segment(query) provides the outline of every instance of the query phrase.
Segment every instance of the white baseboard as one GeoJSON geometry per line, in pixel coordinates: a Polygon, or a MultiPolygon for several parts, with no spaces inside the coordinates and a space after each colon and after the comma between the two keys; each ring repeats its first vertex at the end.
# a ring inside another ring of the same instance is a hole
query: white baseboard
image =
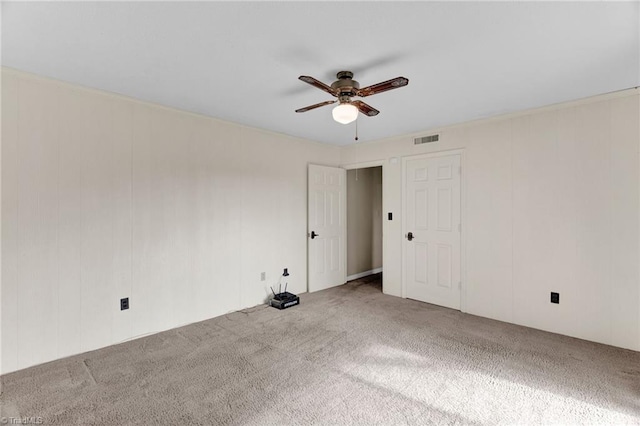
{"type": "Polygon", "coordinates": [[[374,274],[376,274],[382,272],[382,267],[378,268],[347,276],[347,281],[351,281],[357,279],[374,274]]]}

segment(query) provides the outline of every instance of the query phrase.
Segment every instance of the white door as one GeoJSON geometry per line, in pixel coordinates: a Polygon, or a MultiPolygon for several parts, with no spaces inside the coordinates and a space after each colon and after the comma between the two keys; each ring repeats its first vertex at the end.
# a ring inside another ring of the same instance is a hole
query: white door
{"type": "Polygon", "coordinates": [[[403,163],[404,178],[403,253],[403,276],[405,297],[455,309],[460,309],[461,265],[461,158],[459,154],[413,158],[404,158],[403,163]]]}
{"type": "Polygon", "coordinates": [[[308,244],[309,292],[317,291],[346,283],[346,170],[339,168],[314,165],[309,165],[308,174],[308,244]]]}

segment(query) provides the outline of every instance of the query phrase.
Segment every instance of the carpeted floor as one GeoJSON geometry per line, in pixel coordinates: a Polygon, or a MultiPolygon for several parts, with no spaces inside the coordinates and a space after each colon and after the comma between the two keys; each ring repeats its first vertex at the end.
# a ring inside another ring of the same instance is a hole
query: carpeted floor
{"type": "Polygon", "coordinates": [[[381,294],[379,278],[374,276],[321,292],[302,295],[302,305],[283,311],[261,306],[3,376],[2,417],[42,417],[43,424],[97,424],[104,425],[151,424],[183,425],[192,424],[332,424],[640,424],[640,353],[620,349],[486,319],[427,304],[381,294]]]}

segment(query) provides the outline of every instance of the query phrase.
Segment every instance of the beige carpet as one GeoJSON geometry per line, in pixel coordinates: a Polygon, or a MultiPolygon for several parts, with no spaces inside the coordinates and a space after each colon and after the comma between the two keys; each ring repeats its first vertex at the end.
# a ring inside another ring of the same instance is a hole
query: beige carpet
{"type": "Polygon", "coordinates": [[[383,295],[378,281],[363,279],[340,287],[303,296],[301,305],[284,311],[262,306],[3,376],[2,417],[42,416],[43,424],[165,424],[169,425],[212,424],[517,424],[640,424],[640,353],[597,344],[468,315],[427,304],[383,295]]]}

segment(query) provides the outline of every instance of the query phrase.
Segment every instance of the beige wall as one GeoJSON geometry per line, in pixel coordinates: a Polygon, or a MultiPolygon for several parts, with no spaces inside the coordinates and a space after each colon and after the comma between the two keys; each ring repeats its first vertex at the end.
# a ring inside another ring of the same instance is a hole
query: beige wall
{"type": "Polygon", "coordinates": [[[380,268],[382,267],[382,167],[374,167],[347,171],[347,275],[351,276],[380,268]]]}
{"type": "MultiPolygon", "coordinates": [[[[358,145],[342,149],[342,165],[382,160],[385,165],[384,210],[402,218],[402,157],[452,149],[463,149],[463,260],[462,309],[469,313],[640,351],[640,207],[640,91],[633,90],[509,116],[358,145]],[[413,137],[436,133],[440,133],[440,142],[414,146],[413,137]],[[560,292],[560,305],[549,304],[550,291],[560,292]]],[[[384,221],[384,292],[402,296],[402,220],[384,221]]]]}
{"type": "Polygon", "coordinates": [[[2,334],[2,360],[0,371],[4,373],[262,303],[285,266],[291,271],[288,288],[295,293],[306,292],[307,163],[338,164],[339,148],[173,110],[5,69],[2,73],[2,334]],[[119,298],[130,297],[130,310],[119,311],[119,298]],[[267,281],[260,281],[260,272],[267,272],[267,281]]]}
{"type": "Polygon", "coordinates": [[[640,351],[640,94],[635,90],[501,118],[440,129],[441,142],[414,147],[412,139],[436,130],[358,145],[357,158],[354,147],[338,148],[156,106],[4,69],[2,73],[2,276],[0,292],[1,372],[7,372],[262,303],[284,267],[291,269],[290,290],[306,291],[306,174],[308,162],[331,165],[382,160],[385,169],[383,212],[394,212],[394,221],[383,220],[385,293],[401,296],[402,210],[401,157],[450,149],[464,149],[463,310],[471,313],[640,351]],[[119,311],[119,298],[131,297],[131,310],[119,311]],[[549,304],[549,291],[561,292],[560,305],[549,304]],[[259,281],[264,270],[268,281],[259,281]]]}

